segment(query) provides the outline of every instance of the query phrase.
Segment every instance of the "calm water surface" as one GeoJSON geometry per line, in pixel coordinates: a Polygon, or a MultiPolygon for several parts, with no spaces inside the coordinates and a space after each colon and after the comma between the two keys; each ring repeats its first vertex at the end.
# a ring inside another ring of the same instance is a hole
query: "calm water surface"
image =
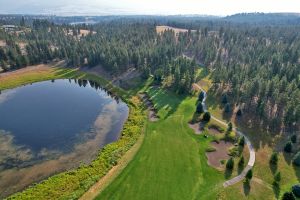
{"type": "Polygon", "coordinates": [[[112,97],[95,83],[83,80],[56,80],[36,83],[9,90],[3,91],[0,96],[0,198],[21,189],[34,182],[42,179],[54,173],[78,166],[82,162],[88,163],[96,157],[98,150],[103,146],[118,139],[120,131],[128,115],[128,108],[125,103],[112,97]]]}

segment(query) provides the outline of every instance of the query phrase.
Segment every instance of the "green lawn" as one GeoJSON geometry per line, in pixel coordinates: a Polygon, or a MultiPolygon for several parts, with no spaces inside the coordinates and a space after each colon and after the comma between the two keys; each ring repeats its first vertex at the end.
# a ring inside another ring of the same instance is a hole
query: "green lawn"
{"type": "Polygon", "coordinates": [[[136,156],[125,169],[96,199],[128,199],[132,200],[136,199],[140,200],[153,199],[215,199],[218,192],[222,187],[224,179],[224,174],[207,165],[207,160],[205,154],[205,149],[213,138],[204,138],[203,135],[195,135],[192,129],[189,128],[187,123],[192,117],[195,107],[196,98],[186,97],[180,97],[164,90],[156,88],[151,88],[146,91],[152,98],[159,111],[160,120],[156,122],[148,122],[146,129],[144,142],[136,156]]]}

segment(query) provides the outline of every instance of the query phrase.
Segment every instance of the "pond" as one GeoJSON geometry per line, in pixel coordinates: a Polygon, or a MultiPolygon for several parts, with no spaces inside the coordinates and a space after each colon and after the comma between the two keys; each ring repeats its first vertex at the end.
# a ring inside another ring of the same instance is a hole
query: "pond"
{"type": "Polygon", "coordinates": [[[101,147],[118,139],[123,125],[128,116],[129,109],[125,103],[110,94],[94,82],[85,80],[64,80],[46,81],[24,86],[9,90],[2,91],[0,95],[0,198],[22,189],[31,184],[58,172],[77,167],[82,163],[88,163],[95,158],[101,147]]]}

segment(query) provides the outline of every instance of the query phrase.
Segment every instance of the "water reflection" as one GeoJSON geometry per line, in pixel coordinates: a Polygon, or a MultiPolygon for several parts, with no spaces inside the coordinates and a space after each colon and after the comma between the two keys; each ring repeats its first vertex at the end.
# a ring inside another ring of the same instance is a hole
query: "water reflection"
{"type": "Polygon", "coordinates": [[[37,83],[6,91],[2,91],[0,98],[7,99],[0,102],[0,178],[0,198],[17,191],[34,182],[39,181],[55,173],[78,166],[81,162],[88,163],[95,158],[98,152],[99,148],[118,139],[120,131],[128,114],[128,108],[125,103],[119,100],[117,96],[106,90],[94,81],[84,80],[71,80],[56,80],[37,83]],[[9,93],[13,94],[6,97],[9,93]]]}

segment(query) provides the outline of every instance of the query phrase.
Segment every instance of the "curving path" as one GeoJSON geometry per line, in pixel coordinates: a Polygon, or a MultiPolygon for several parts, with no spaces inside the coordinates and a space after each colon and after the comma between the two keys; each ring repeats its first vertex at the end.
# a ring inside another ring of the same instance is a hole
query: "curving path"
{"type": "MultiPolygon", "coordinates": [[[[226,187],[230,186],[238,182],[242,181],[245,177],[246,173],[254,166],[255,160],[255,151],[250,141],[245,135],[245,134],[235,128],[233,128],[233,132],[234,130],[238,135],[243,136],[244,136],[246,144],[247,144],[250,154],[249,160],[247,165],[242,172],[242,173],[235,177],[223,183],[223,186],[226,187]]],[[[208,111],[205,103],[207,96],[206,91],[201,88],[202,87],[195,83],[194,82],[194,86],[201,90],[203,93],[204,91],[204,97],[202,103],[203,108],[205,112],[208,111]]],[[[227,127],[227,123],[213,116],[211,116],[211,118],[223,125],[227,127]]]]}

